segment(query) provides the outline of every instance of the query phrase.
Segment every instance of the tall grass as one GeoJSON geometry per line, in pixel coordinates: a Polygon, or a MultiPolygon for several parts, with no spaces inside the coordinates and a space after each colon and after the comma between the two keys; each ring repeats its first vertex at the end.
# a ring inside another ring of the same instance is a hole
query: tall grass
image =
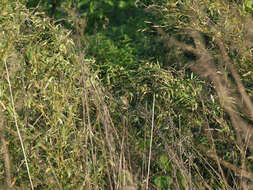
{"type": "MultiPolygon", "coordinates": [[[[250,81],[240,80],[246,72],[240,70],[242,61],[252,61],[250,52],[251,42],[248,37],[251,25],[247,24],[248,15],[240,16],[239,12],[227,13],[224,17],[233,17],[236,13],[243,22],[239,27],[233,25],[227,30],[223,30],[226,19],[221,16],[214,25],[198,1],[188,2],[178,10],[173,6],[164,7],[161,11],[170,18],[171,14],[179,14],[183,12],[188,19],[184,22],[175,19],[171,24],[181,32],[176,35],[171,35],[161,27],[156,26],[158,34],[165,48],[174,52],[175,48],[194,55],[192,62],[179,70],[169,66],[165,69],[158,63],[136,61],[137,64],[130,68],[112,64],[108,70],[101,70],[104,63],[90,57],[87,50],[92,45],[85,34],[86,18],[79,15],[78,11],[66,6],[65,11],[73,27],[72,32],[59,25],[54,25],[44,13],[28,11],[25,6],[18,2],[12,3],[1,1],[0,32],[1,82],[0,95],[0,132],[2,157],[0,161],[0,180],[2,189],[102,189],[136,190],[141,189],[250,189],[252,185],[252,151],[251,126],[253,114],[251,98],[248,94],[253,92],[243,86],[250,81]],[[230,57],[235,49],[238,54],[238,62],[230,57]],[[232,32],[241,32],[240,39],[236,40],[232,32]],[[185,43],[182,39],[189,38],[191,43],[185,43]],[[121,102],[120,97],[124,97],[128,103],[121,102]],[[210,45],[204,40],[213,38],[210,45]]],[[[147,12],[156,13],[157,6],[146,7],[147,12]]],[[[175,55],[179,63],[184,59],[183,53],[175,55]]],[[[211,7],[206,1],[205,8],[211,7]]]]}

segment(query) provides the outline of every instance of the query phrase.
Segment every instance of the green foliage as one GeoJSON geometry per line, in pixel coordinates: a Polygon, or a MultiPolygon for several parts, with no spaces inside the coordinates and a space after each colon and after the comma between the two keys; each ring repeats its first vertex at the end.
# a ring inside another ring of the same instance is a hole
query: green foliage
{"type": "Polygon", "coordinates": [[[171,164],[168,157],[165,155],[161,155],[158,163],[159,164],[159,168],[166,171],[166,172],[170,172],[172,168],[171,169],[171,164]]]}
{"type": "Polygon", "coordinates": [[[155,176],[154,183],[156,186],[157,187],[162,190],[168,189],[171,183],[172,183],[172,179],[168,176],[157,176],[156,178],[155,176]]]}
{"type": "Polygon", "coordinates": [[[28,186],[28,182],[27,173],[24,166],[18,168],[23,161],[23,157],[21,149],[14,126],[14,115],[16,111],[18,118],[18,124],[22,134],[26,152],[29,159],[29,165],[34,185],[35,188],[52,189],[64,186],[67,188],[76,188],[79,180],[83,179],[79,163],[76,159],[78,158],[78,152],[73,151],[78,144],[72,142],[80,138],[76,132],[81,125],[78,118],[79,112],[80,96],[79,88],[74,86],[78,84],[78,78],[80,78],[80,72],[78,72],[78,65],[74,66],[76,57],[71,53],[74,49],[74,42],[68,37],[70,33],[59,26],[52,26],[48,19],[41,19],[38,14],[32,15],[23,5],[16,3],[12,5],[1,3],[1,20],[1,72],[4,73],[1,77],[1,111],[4,115],[5,126],[4,130],[6,135],[10,141],[9,144],[12,161],[12,166],[13,180],[16,186],[28,186]],[[9,86],[6,80],[6,75],[4,63],[6,61],[9,70],[15,105],[14,111],[11,103],[9,86]],[[75,176],[76,182],[71,179],[75,176]],[[71,79],[66,82],[66,78],[71,79]]]}
{"type": "MultiPolygon", "coordinates": [[[[233,108],[237,106],[235,102],[240,93],[233,91],[234,98],[221,93],[212,77],[205,81],[205,76],[212,76],[217,72],[209,73],[199,65],[199,52],[206,50],[219,74],[224,77],[222,81],[232,89],[235,82],[231,80],[231,73],[223,63],[227,61],[222,56],[217,39],[221,41],[238,71],[248,94],[252,94],[252,45],[249,41],[252,37],[249,15],[253,8],[249,0],[236,4],[232,1],[189,1],[165,0],[159,1],[77,0],[69,1],[59,0],[57,4],[55,20],[64,19],[63,26],[55,25],[46,15],[51,16],[52,1],[26,1],[22,3],[6,1],[0,2],[0,53],[1,61],[0,114],[4,123],[0,128],[8,142],[9,154],[11,158],[11,181],[15,187],[29,187],[29,181],[26,168],[23,163],[24,158],[15,126],[15,115],[23,138],[33,184],[36,189],[126,189],[144,187],[148,169],[150,170],[149,188],[166,189],[181,189],[230,188],[242,183],[238,173],[229,163],[238,168],[243,164],[248,170],[253,167],[250,158],[251,151],[245,149],[245,154],[237,138],[239,133],[233,127],[235,122],[225,106],[228,98],[233,108]],[[198,31],[206,48],[200,50],[192,31],[198,31]],[[152,142],[151,166],[148,168],[150,142],[152,142]],[[130,103],[125,106],[120,100],[123,95],[130,103]],[[153,115],[154,129],[152,138],[152,119],[153,115]],[[10,75],[10,84],[8,83],[7,70],[10,75]],[[12,104],[11,91],[14,99],[14,108],[12,104]],[[27,10],[37,6],[40,3],[36,10],[27,10]],[[65,30],[64,25],[72,30],[65,30]]],[[[250,115],[244,109],[245,105],[241,104],[236,120],[241,116],[251,123],[250,115]]],[[[1,173],[7,175],[6,163],[1,158],[0,163],[1,173]]],[[[0,175],[0,182],[4,182],[4,175],[0,175]]],[[[241,122],[239,126],[246,126],[245,122],[241,122]]],[[[207,61],[201,61],[203,66],[207,61]]]]}
{"type": "Polygon", "coordinates": [[[252,13],[253,11],[253,1],[249,0],[245,2],[245,7],[247,11],[252,13]]]}
{"type": "Polygon", "coordinates": [[[99,33],[94,36],[92,36],[90,40],[90,44],[96,44],[95,46],[91,46],[89,50],[90,51],[89,55],[96,57],[98,62],[104,63],[103,67],[109,66],[108,67],[117,65],[125,67],[133,65],[135,62],[135,58],[134,53],[135,49],[133,48],[129,42],[130,38],[126,35],[125,35],[123,40],[120,41],[120,43],[115,43],[112,39],[108,38],[101,33],[99,33]],[[124,44],[124,48],[120,47],[123,43],[124,44]]]}

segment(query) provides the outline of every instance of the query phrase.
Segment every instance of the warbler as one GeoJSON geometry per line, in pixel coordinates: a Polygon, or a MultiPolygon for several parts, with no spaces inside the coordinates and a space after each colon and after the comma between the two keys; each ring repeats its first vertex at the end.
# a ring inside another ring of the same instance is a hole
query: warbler
{"type": "Polygon", "coordinates": [[[120,98],[123,104],[128,107],[129,106],[129,102],[127,98],[125,96],[121,96],[120,98]]]}

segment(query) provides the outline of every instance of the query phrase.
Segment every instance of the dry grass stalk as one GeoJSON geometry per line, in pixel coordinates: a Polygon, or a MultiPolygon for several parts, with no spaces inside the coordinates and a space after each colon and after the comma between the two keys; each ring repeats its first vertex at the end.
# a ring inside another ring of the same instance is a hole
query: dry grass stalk
{"type": "Polygon", "coordinates": [[[151,138],[150,142],[149,153],[148,164],[148,168],[146,182],[146,190],[148,190],[150,173],[150,164],[151,160],[152,148],[153,135],[154,127],[154,117],[155,101],[155,93],[153,96],[153,103],[152,112],[152,116],[151,131],[151,135],[150,139],[151,138]]]}
{"type": "MultiPolygon", "coordinates": [[[[247,186],[245,182],[242,178],[246,178],[252,181],[252,173],[248,172],[249,169],[245,163],[246,159],[245,154],[248,149],[251,153],[253,151],[252,147],[253,143],[250,133],[252,133],[252,128],[239,114],[241,111],[250,116],[251,120],[253,120],[253,104],[243,85],[239,75],[234,66],[228,54],[226,47],[225,48],[226,39],[222,39],[220,35],[220,31],[226,18],[218,20],[216,24],[212,22],[206,12],[201,6],[200,2],[194,1],[188,4],[192,6],[189,17],[191,19],[189,28],[183,30],[194,40],[194,46],[180,42],[172,36],[168,36],[161,28],[157,30],[162,39],[167,39],[165,46],[168,47],[176,46],[187,52],[190,52],[197,56],[196,63],[191,65],[191,69],[202,76],[208,78],[213,83],[221,104],[228,114],[234,130],[236,134],[237,148],[238,146],[242,159],[242,164],[241,169],[223,160],[217,155],[213,137],[209,127],[207,127],[208,132],[207,136],[210,142],[214,143],[210,154],[207,150],[203,151],[209,156],[216,161],[224,183],[227,189],[229,187],[221,165],[234,171],[238,176],[242,176],[240,184],[241,188],[245,189],[247,186]],[[215,59],[216,59],[208,49],[202,37],[203,34],[201,26],[203,26],[200,17],[206,21],[205,26],[210,28],[212,37],[216,46],[220,53],[220,61],[224,62],[231,73],[235,83],[235,85],[224,75],[217,74],[219,70],[215,64],[215,59]],[[237,88],[239,95],[235,93],[237,88]],[[243,109],[246,105],[247,110],[243,109]],[[197,9],[200,12],[196,12],[197,9]]],[[[244,47],[239,46],[247,43],[247,47],[250,47],[250,38],[245,37],[250,35],[252,31],[252,26],[248,24],[248,19],[242,21],[241,27],[245,29],[246,33],[243,40],[242,41],[246,43],[240,44],[238,40],[233,48],[238,48],[238,52],[243,53],[244,47]]],[[[225,35],[229,36],[232,30],[230,27],[231,31],[224,31],[225,35]]],[[[239,13],[236,11],[230,14],[236,14],[240,18],[239,13]]]]}
{"type": "Polygon", "coordinates": [[[16,111],[13,97],[11,84],[10,79],[9,71],[7,65],[6,60],[4,60],[6,70],[7,80],[9,85],[9,89],[10,93],[11,101],[13,112],[15,123],[15,124],[19,138],[23,154],[24,158],[27,171],[31,187],[32,190],[34,189],[33,183],[31,178],[30,171],[28,164],[26,153],[24,147],[23,141],[19,128],[17,121],[17,115],[16,111]]]}
{"type": "Polygon", "coordinates": [[[10,158],[9,154],[8,147],[7,143],[4,137],[4,120],[2,112],[2,109],[0,109],[0,142],[1,140],[3,154],[5,166],[6,179],[5,183],[6,182],[7,189],[12,189],[11,170],[11,165],[10,158]]]}

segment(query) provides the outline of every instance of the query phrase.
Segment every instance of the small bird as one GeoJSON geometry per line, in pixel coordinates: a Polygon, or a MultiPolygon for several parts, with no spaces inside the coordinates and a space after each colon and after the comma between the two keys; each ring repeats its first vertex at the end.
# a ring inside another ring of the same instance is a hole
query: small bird
{"type": "Polygon", "coordinates": [[[125,96],[121,96],[120,98],[123,104],[128,107],[129,106],[129,102],[127,98],[125,96]]]}

